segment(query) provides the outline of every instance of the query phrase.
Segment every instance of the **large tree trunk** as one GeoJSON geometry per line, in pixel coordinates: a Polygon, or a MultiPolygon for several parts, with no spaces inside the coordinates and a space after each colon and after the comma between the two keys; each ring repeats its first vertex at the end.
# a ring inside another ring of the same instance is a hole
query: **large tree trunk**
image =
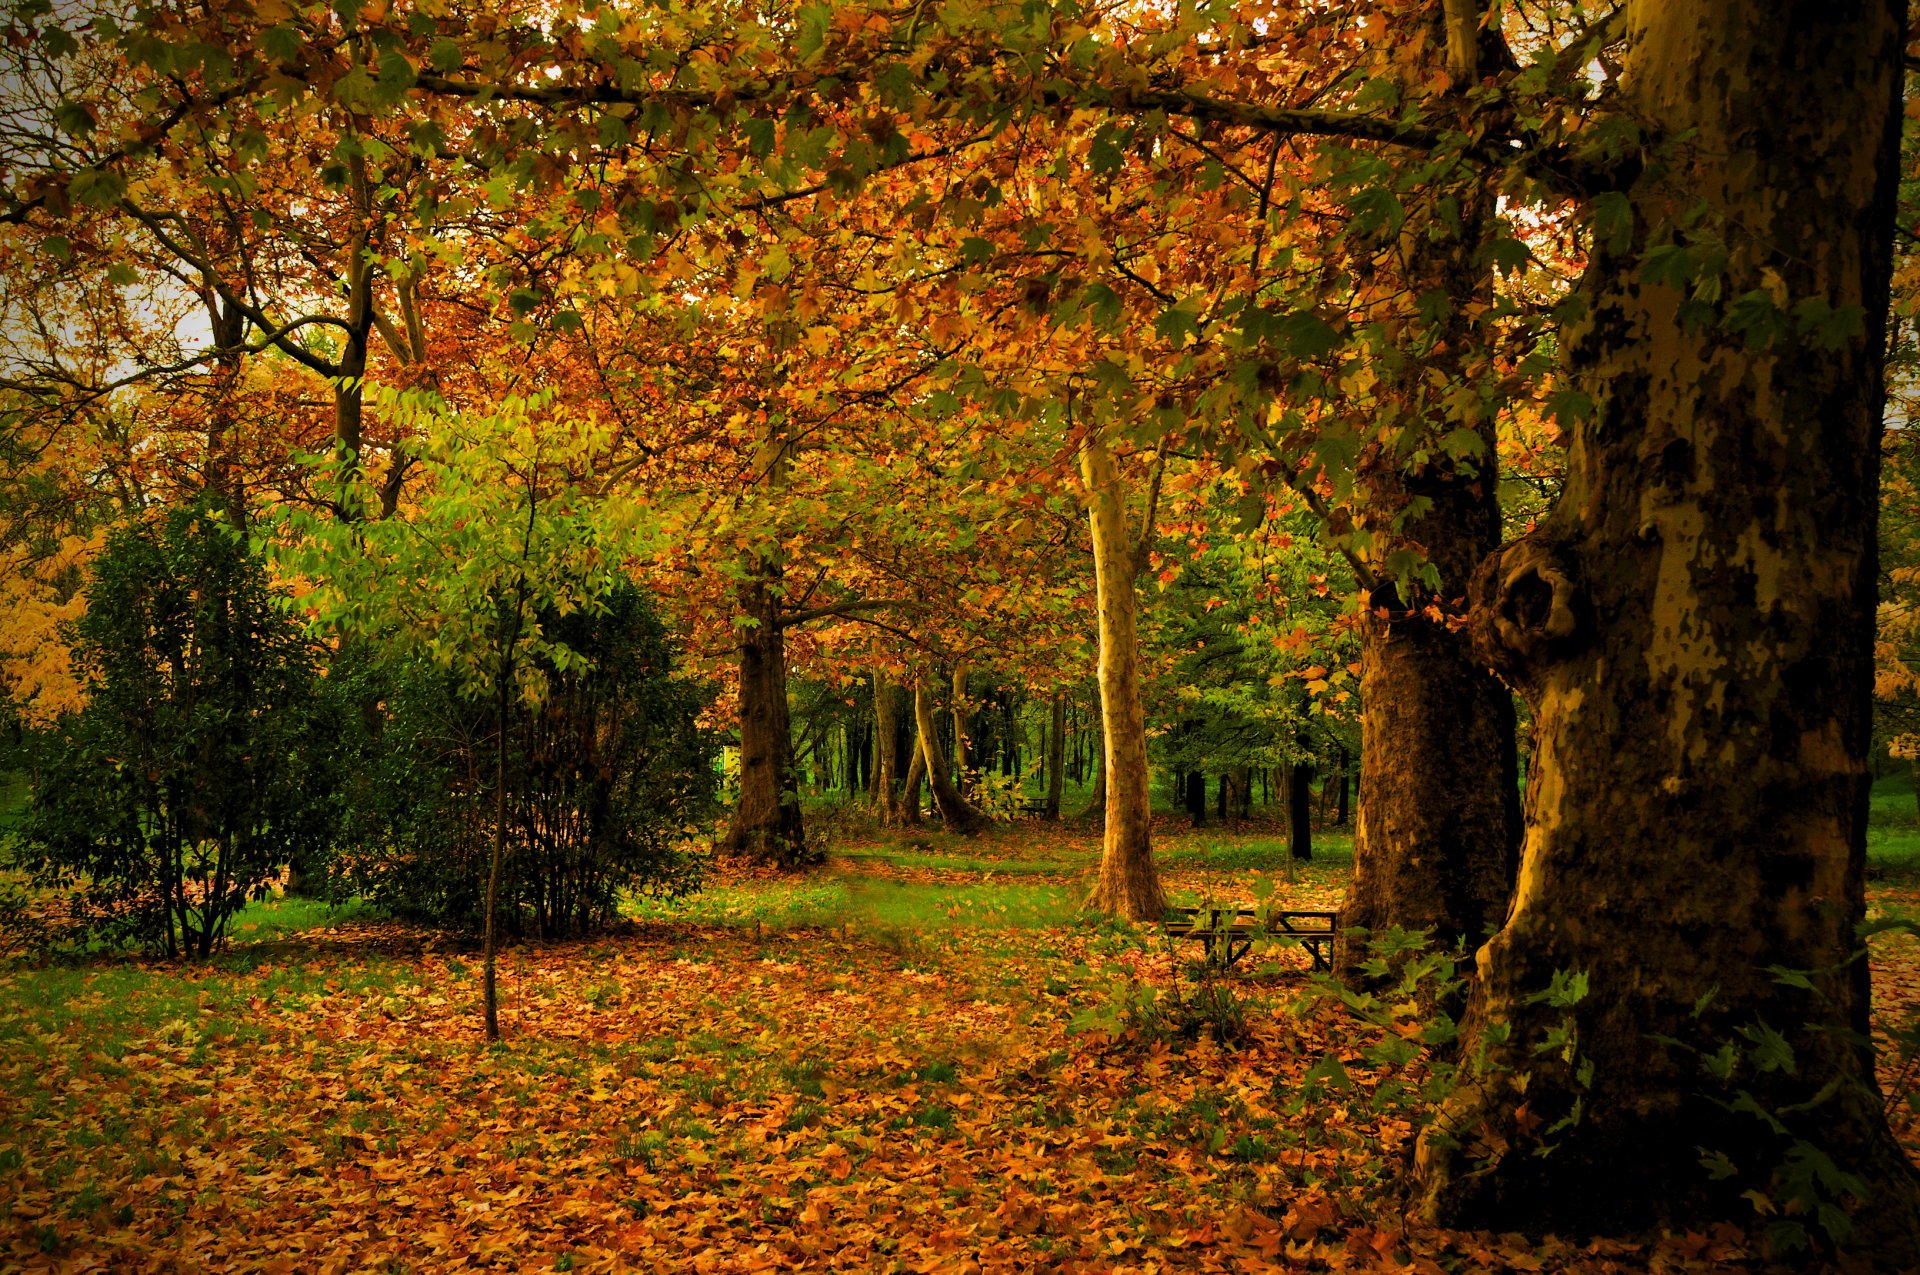
{"type": "Polygon", "coordinates": [[[1150,783],[1136,631],[1137,594],[1134,581],[1143,556],[1129,530],[1124,488],[1108,447],[1095,431],[1090,433],[1081,454],[1083,474],[1089,494],[1099,620],[1099,669],[1104,737],[1105,816],[1103,857],[1090,905],[1105,912],[1135,920],[1158,920],[1165,911],[1166,901],[1152,858],[1150,840],[1150,783]]]}
{"type": "MultiPolygon", "coordinates": [[[[1388,581],[1371,590],[1361,614],[1361,764],[1372,780],[1359,803],[1352,878],[1343,912],[1342,927],[1372,932],[1394,927],[1431,933],[1437,945],[1475,948],[1504,923],[1521,840],[1514,719],[1509,691],[1471,654],[1466,634],[1442,616],[1461,611],[1473,570],[1501,541],[1493,417],[1473,396],[1454,393],[1484,373],[1485,336],[1480,319],[1493,290],[1485,243],[1494,211],[1491,190],[1478,175],[1444,184],[1409,206],[1395,263],[1411,298],[1445,297],[1445,312],[1435,320],[1406,326],[1407,359],[1383,376],[1383,397],[1398,421],[1359,457],[1356,478],[1367,526],[1382,529],[1369,559],[1384,576],[1388,555],[1412,541],[1438,575],[1437,585],[1403,599],[1388,581]],[[1477,454],[1457,461],[1439,441],[1464,429],[1476,439],[1477,454]],[[1398,534],[1386,534],[1416,503],[1428,506],[1398,534]]],[[[1429,77],[1450,68],[1461,87],[1478,79],[1451,66],[1442,0],[1431,0],[1423,57],[1408,65],[1429,77]]],[[[1338,941],[1337,966],[1351,979],[1368,953],[1363,933],[1338,941]]],[[[1472,0],[1447,0],[1471,16],[1485,6],[1472,0]]]]}
{"type": "Polygon", "coordinates": [[[898,822],[899,797],[895,788],[899,778],[899,759],[897,737],[897,688],[889,682],[883,672],[877,669],[872,673],[874,714],[875,760],[873,790],[876,807],[884,823],[890,827],[898,822]]]}
{"type": "MultiPolygon", "coordinates": [[[[1879,445],[1905,16],[1901,0],[1627,0],[1631,51],[1618,110],[1665,141],[1627,187],[1632,242],[1595,244],[1581,291],[1584,317],[1561,334],[1567,381],[1594,403],[1572,432],[1565,493],[1538,531],[1487,562],[1475,581],[1475,644],[1532,702],[1537,730],[1523,857],[1510,919],[1479,953],[1460,1056],[1481,1061],[1421,1140],[1416,1163],[1429,1216],[1490,1229],[1613,1226],[1754,1217],[1753,1190],[1788,1217],[1815,1223],[1815,1205],[1852,1209],[1855,1246],[1871,1269],[1910,1269],[1920,1249],[1920,1186],[1887,1128],[1868,1041],[1868,972],[1854,928],[1862,918],[1879,445]],[[1672,241],[1676,217],[1726,245],[1713,282],[1724,309],[1646,274],[1646,250],[1672,241]],[[1864,1183],[1864,1202],[1830,1184],[1795,1202],[1791,1174],[1824,1158],[1864,1183]],[[1585,998],[1543,996],[1558,976],[1584,976],[1585,998]],[[1773,970],[1808,971],[1814,992],[1773,970]],[[1563,1048],[1540,1047],[1570,1023],[1563,1048]]],[[[1366,792],[1386,782],[1369,764],[1366,792]]]]}
{"type": "Polygon", "coordinates": [[[1065,775],[1067,706],[1065,692],[1055,691],[1052,701],[1051,750],[1047,758],[1048,768],[1045,816],[1049,821],[1058,821],[1060,817],[1065,775]]]}
{"type": "Polygon", "coordinates": [[[799,795],[799,778],[794,764],[787,694],[784,642],[774,587],[779,568],[761,559],[737,590],[741,612],[754,622],[739,628],[738,660],[740,715],[740,792],[724,847],[727,852],[792,869],[817,860],[806,844],[799,795]]]}
{"type": "Polygon", "coordinates": [[[916,684],[914,695],[915,714],[920,736],[920,746],[936,806],[947,828],[962,835],[974,835],[984,824],[984,817],[965,801],[954,784],[947,769],[946,759],[942,755],[930,697],[923,682],[916,684]]]}

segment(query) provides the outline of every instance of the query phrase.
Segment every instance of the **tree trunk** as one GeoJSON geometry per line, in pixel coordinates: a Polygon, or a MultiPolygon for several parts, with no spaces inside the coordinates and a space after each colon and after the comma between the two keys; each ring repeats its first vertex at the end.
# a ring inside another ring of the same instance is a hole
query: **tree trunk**
{"type": "Polygon", "coordinates": [[[1206,825],[1206,804],[1205,775],[1201,772],[1195,771],[1186,774],[1183,786],[1184,807],[1191,819],[1192,824],[1196,829],[1206,825]]]}
{"type": "Polygon", "coordinates": [[[926,773],[932,788],[935,804],[947,828],[963,835],[972,835],[978,832],[985,822],[984,817],[963,798],[949,777],[945,759],[941,754],[930,697],[923,682],[915,686],[914,703],[926,773]]]}
{"type": "Polygon", "coordinates": [[[1290,854],[1293,859],[1301,861],[1311,860],[1311,786],[1314,768],[1311,761],[1304,758],[1291,764],[1289,778],[1289,794],[1290,854]]]}
{"type": "Polygon", "coordinates": [[[1350,822],[1350,816],[1351,756],[1345,744],[1338,745],[1337,802],[1334,814],[1335,826],[1344,827],[1350,822]]]}
{"type": "Polygon", "coordinates": [[[918,745],[918,735],[916,730],[911,757],[897,810],[898,821],[903,826],[919,826],[922,821],[922,789],[925,772],[924,752],[918,745]]]}
{"type": "Polygon", "coordinates": [[[875,669],[872,675],[874,714],[874,735],[875,763],[872,789],[875,804],[884,824],[891,826],[897,823],[899,799],[895,787],[898,778],[899,760],[897,738],[897,710],[896,689],[886,678],[882,671],[875,669]]]}
{"type": "Polygon", "coordinates": [[[952,672],[951,683],[952,690],[951,707],[955,777],[955,789],[964,796],[970,789],[969,770],[974,761],[969,747],[970,737],[966,691],[966,676],[964,667],[956,664],[952,672]]]}
{"type": "Polygon", "coordinates": [[[1099,620],[1099,668],[1104,738],[1105,815],[1103,857],[1090,905],[1105,912],[1135,920],[1158,920],[1165,911],[1166,901],[1152,858],[1150,839],[1150,776],[1147,759],[1144,712],[1140,698],[1135,579],[1143,554],[1129,532],[1124,486],[1106,444],[1096,431],[1090,432],[1081,454],[1083,474],[1089,494],[1099,620]]]}
{"type": "Polygon", "coordinates": [[[485,1035],[489,1041],[499,1041],[497,982],[497,909],[499,885],[505,853],[505,838],[507,815],[506,768],[511,672],[503,669],[497,676],[496,708],[497,712],[495,817],[489,867],[484,902],[483,939],[483,1014],[485,1035]]]}
{"type": "Polygon", "coordinates": [[[724,846],[726,852],[790,869],[816,863],[818,856],[807,848],[799,796],[799,777],[794,763],[787,693],[784,643],[774,587],[779,568],[760,558],[737,592],[740,609],[753,623],[739,628],[740,770],[741,789],[724,846]]]}
{"type": "MultiPolygon", "coordinates": [[[[1484,563],[1473,591],[1475,647],[1529,697],[1537,731],[1520,880],[1508,922],[1479,953],[1460,1056],[1481,1061],[1421,1139],[1416,1163],[1427,1215],[1474,1228],[1619,1228],[1754,1217],[1753,1191],[1786,1220],[1815,1221],[1815,1207],[1850,1210],[1862,1269],[1909,1269],[1920,1250],[1920,1184],[1887,1126],[1869,1046],[1869,985],[1854,929],[1862,917],[1876,550],[1876,495],[1905,22],[1900,0],[1628,0],[1629,59],[1618,109],[1665,142],[1628,176],[1621,242],[1596,242],[1580,290],[1583,317],[1561,334],[1566,383],[1594,405],[1573,427],[1564,492],[1537,531],[1484,563]],[[1762,330],[1730,324],[1699,290],[1648,277],[1646,251],[1671,241],[1676,216],[1717,241],[1711,292],[1762,330]],[[1864,1185],[1857,1193],[1809,1173],[1824,1157],[1864,1185]],[[1571,972],[1586,978],[1584,999],[1542,995],[1571,972]],[[1770,971],[1809,971],[1812,993],[1770,971]],[[1796,318],[1767,319],[1771,297],[1796,318]],[[1570,1025],[1564,1049],[1540,1047],[1570,1025]]],[[[1367,764],[1366,791],[1386,781],[1367,764]]]]}
{"type": "MultiPolygon", "coordinates": [[[[1444,297],[1444,313],[1408,326],[1404,370],[1383,380],[1384,398],[1399,424],[1361,454],[1355,477],[1368,527],[1390,528],[1416,504],[1428,505],[1399,535],[1380,534],[1369,559],[1384,577],[1389,554],[1414,543],[1438,576],[1437,586],[1402,599],[1389,580],[1378,582],[1361,613],[1362,766],[1376,778],[1359,803],[1352,879],[1343,911],[1342,926],[1377,932],[1393,926],[1432,933],[1436,945],[1478,947],[1504,920],[1517,865],[1520,820],[1511,696],[1470,650],[1466,633],[1429,608],[1459,614],[1474,568],[1501,540],[1493,416],[1456,389],[1473,384],[1487,342],[1481,320],[1494,286],[1484,247],[1495,208],[1487,180],[1475,175],[1447,182],[1410,204],[1395,263],[1410,297],[1444,297]],[[1456,461],[1437,441],[1466,430],[1478,453],[1456,461]],[[1428,457],[1411,465],[1416,448],[1428,457]]],[[[1438,0],[1431,0],[1423,56],[1408,66],[1423,79],[1447,70],[1457,86],[1478,82],[1448,57],[1470,55],[1438,0]]],[[[1339,941],[1335,965],[1351,980],[1368,954],[1366,942],[1339,941]]],[[[1468,2],[1462,11],[1470,15],[1486,6],[1468,2]]]]}
{"type": "Polygon", "coordinates": [[[1059,821],[1064,787],[1066,752],[1066,698],[1064,692],[1055,691],[1052,702],[1051,752],[1048,757],[1048,772],[1045,817],[1050,821],[1059,821]]]}
{"type": "Polygon", "coordinates": [[[1104,760],[1104,748],[1094,751],[1094,778],[1087,808],[1083,813],[1083,817],[1092,820],[1096,826],[1104,826],[1106,814],[1106,774],[1104,760]]]}

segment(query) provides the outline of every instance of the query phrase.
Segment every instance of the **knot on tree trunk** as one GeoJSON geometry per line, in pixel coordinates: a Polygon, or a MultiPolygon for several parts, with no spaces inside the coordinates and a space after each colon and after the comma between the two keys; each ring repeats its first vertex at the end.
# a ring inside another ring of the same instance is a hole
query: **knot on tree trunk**
{"type": "Polygon", "coordinates": [[[1470,591],[1471,627],[1474,652],[1515,689],[1529,696],[1546,663],[1563,657],[1577,644],[1586,624],[1575,564],[1560,548],[1536,535],[1516,542],[1487,557],[1476,570],[1470,591]]]}

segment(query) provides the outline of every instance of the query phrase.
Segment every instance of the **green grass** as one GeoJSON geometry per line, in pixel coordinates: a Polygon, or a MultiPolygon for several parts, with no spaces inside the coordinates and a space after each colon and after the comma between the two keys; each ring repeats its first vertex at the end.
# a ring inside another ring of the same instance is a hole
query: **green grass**
{"type": "Polygon", "coordinates": [[[1912,771],[1904,765],[1899,771],[1875,781],[1871,790],[1869,827],[1867,838],[1867,858],[1870,866],[1894,875],[1920,875],[1920,814],[1916,810],[1912,771]]]}
{"type": "Polygon", "coordinates": [[[1037,927],[1071,922],[1079,911],[1073,890],[1066,886],[985,882],[970,884],[922,883],[831,875],[784,881],[758,881],[740,885],[721,885],[679,900],[631,899],[624,911],[638,921],[746,926],[759,925],[771,929],[808,927],[919,930],[962,926],[1037,927]]]}

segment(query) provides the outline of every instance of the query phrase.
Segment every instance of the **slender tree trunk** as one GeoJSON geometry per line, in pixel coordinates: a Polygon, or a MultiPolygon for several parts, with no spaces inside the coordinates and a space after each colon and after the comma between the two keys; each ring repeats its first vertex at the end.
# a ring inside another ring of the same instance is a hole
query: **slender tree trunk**
{"type": "Polygon", "coordinates": [[[1344,827],[1349,823],[1350,815],[1351,760],[1349,751],[1344,744],[1338,745],[1337,800],[1334,815],[1335,826],[1344,827]]]}
{"type": "Polygon", "coordinates": [[[1197,771],[1186,774],[1183,786],[1184,807],[1191,819],[1192,824],[1196,829],[1206,825],[1206,786],[1204,773],[1197,771]]]}
{"type": "Polygon", "coordinates": [[[1052,701],[1051,751],[1048,756],[1048,781],[1045,816],[1050,822],[1060,820],[1065,777],[1067,708],[1065,692],[1055,691],[1052,701]]]}
{"type": "Polygon", "coordinates": [[[1129,530],[1124,486],[1104,438],[1091,431],[1081,453],[1083,477],[1089,493],[1099,619],[1099,669],[1104,737],[1105,817],[1103,854],[1097,883],[1089,903],[1097,909],[1134,920],[1158,920],[1167,905],[1152,858],[1150,836],[1150,784],[1136,634],[1137,593],[1134,581],[1144,554],[1129,530]]]}
{"type": "Polygon", "coordinates": [[[1097,827],[1104,825],[1106,816],[1107,796],[1106,774],[1103,748],[1094,751],[1094,777],[1087,808],[1083,813],[1083,818],[1091,819],[1097,827]]]}
{"type": "Polygon", "coordinates": [[[1850,1211],[1859,1269],[1911,1269],[1920,1248],[1920,1182],[1888,1129],[1869,1042],[1869,974],[1854,930],[1862,915],[1885,325],[1899,159],[1905,6],[1897,0],[1627,0],[1629,51],[1618,109],[1664,143],[1627,176],[1621,240],[1596,242],[1579,292],[1582,316],[1561,334],[1565,381],[1594,404],[1572,430],[1565,490],[1546,521],[1481,567],[1474,592],[1475,647],[1529,697],[1537,730],[1520,882],[1506,926],[1479,952],[1460,1053],[1478,1064],[1421,1139],[1416,1163],[1427,1215],[1474,1227],[1609,1228],[1753,1218],[1757,1191],[1769,1210],[1817,1224],[1815,1207],[1850,1211]],[[1714,307],[1644,269],[1680,217],[1716,242],[1714,307]],[[1776,301],[1787,313],[1759,334],[1722,318],[1752,312],[1776,301]],[[1859,1190],[1805,1172],[1828,1161],[1860,1182],[1859,1190]],[[1571,972],[1585,977],[1584,998],[1545,995],[1571,972]],[[1807,971],[1808,991],[1772,971],[1807,971]]]}
{"type": "Polygon", "coordinates": [[[740,794],[725,843],[726,852],[791,869],[818,861],[807,846],[799,796],[800,778],[794,762],[787,692],[784,639],[780,625],[775,587],[779,568],[760,558],[737,592],[740,612],[754,622],[738,629],[740,724],[740,794]]]}
{"type": "Polygon", "coordinates": [[[936,806],[948,830],[965,835],[973,835],[979,831],[985,822],[984,817],[965,801],[949,777],[946,760],[941,754],[931,698],[923,682],[916,685],[914,697],[916,720],[919,726],[921,750],[936,806]]]}
{"type": "Polygon", "coordinates": [[[1294,762],[1290,769],[1289,796],[1290,854],[1294,860],[1307,861],[1312,858],[1311,839],[1311,786],[1314,770],[1311,760],[1304,759],[1294,762]]]}
{"type": "MultiPolygon", "coordinates": [[[[1393,268],[1404,273],[1407,296],[1445,299],[1438,315],[1407,323],[1405,370],[1382,381],[1386,402],[1401,422],[1359,457],[1356,477],[1369,527],[1388,527],[1418,503],[1427,510],[1406,523],[1404,535],[1381,535],[1370,558],[1383,575],[1388,555],[1412,542],[1438,574],[1438,588],[1403,599],[1386,580],[1373,589],[1361,617],[1362,766],[1375,778],[1359,802],[1354,871],[1342,924],[1371,932],[1394,926],[1431,933],[1438,945],[1477,947],[1504,921],[1516,870],[1520,828],[1512,697],[1471,651],[1464,631],[1433,614],[1461,611],[1473,570],[1501,540],[1493,418],[1472,394],[1455,393],[1482,373],[1483,321],[1494,285],[1484,245],[1493,220],[1493,195],[1478,174],[1445,182],[1410,205],[1393,268]],[[1474,439],[1474,453],[1456,461],[1459,443],[1438,444],[1464,431],[1474,439]]],[[[1458,59],[1475,54],[1469,33],[1448,22],[1442,0],[1430,0],[1422,56],[1407,65],[1425,81],[1447,72],[1460,89],[1479,81],[1458,59]]],[[[1341,941],[1335,962],[1351,978],[1367,955],[1366,944],[1341,941]]],[[[1486,6],[1449,0],[1455,19],[1486,6]]]]}
{"type": "Polygon", "coordinates": [[[884,824],[891,826],[899,821],[899,799],[895,786],[898,779],[899,761],[897,738],[897,710],[896,689],[877,668],[872,675],[873,691],[876,763],[874,770],[873,792],[876,805],[884,824]]]}
{"type": "Polygon", "coordinates": [[[498,678],[496,705],[497,715],[495,816],[490,860],[484,904],[483,971],[483,999],[484,1029],[489,1042],[500,1039],[497,1004],[497,910],[499,885],[505,853],[505,837],[507,814],[506,786],[508,721],[510,710],[511,670],[502,670],[498,678]]]}
{"type": "Polygon", "coordinates": [[[922,794],[923,780],[926,772],[924,753],[917,742],[919,737],[916,729],[911,758],[903,785],[901,800],[897,808],[899,823],[903,826],[919,826],[922,821],[922,794]]]}
{"type": "Polygon", "coordinates": [[[970,756],[967,700],[966,693],[966,674],[963,666],[956,664],[952,671],[951,684],[952,689],[951,712],[953,735],[953,758],[956,790],[964,796],[970,788],[969,771],[974,759],[970,756]]]}

